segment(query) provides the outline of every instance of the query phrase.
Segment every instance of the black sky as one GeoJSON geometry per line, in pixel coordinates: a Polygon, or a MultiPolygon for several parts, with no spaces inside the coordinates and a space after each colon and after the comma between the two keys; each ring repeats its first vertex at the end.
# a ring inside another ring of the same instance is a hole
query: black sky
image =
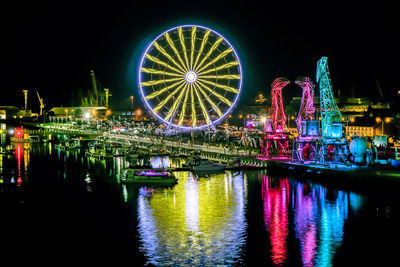
{"type": "MultiPolygon", "coordinates": [[[[91,87],[90,69],[94,69],[96,75],[104,87],[109,87],[113,95],[111,103],[116,107],[128,106],[130,94],[134,94],[139,99],[136,83],[136,74],[139,57],[149,42],[167,28],[184,23],[198,23],[215,29],[225,36],[237,49],[244,68],[244,80],[243,93],[248,97],[262,92],[268,96],[273,78],[285,76],[293,80],[298,76],[310,76],[314,81],[316,63],[321,56],[327,56],[334,88],[349,96],[354,88],[357,97],[368,96],[377,102],[379,95],[374,77],[378,80],[385,97],[389,99],[400,89],[400,82],[397,77],[399,61],[398,25],[396,7],[365,1],[361,4],[352,6],[334,1],[314,3],[300,3],[294,4],[284,1],[258,3],[227,1],[140,1],[95,1],[41,1],[19,2],[3,5],[2,30],[3,55],[2,63],[5,70],[2,74],[0,105],[23,105],[22,89],[31,89],[30,103],[35,111],[39,106],[33,89],[38,89],[48,106],[69,105],[77,98],[79,89],[85,91],[91,87]]],[[[300,94],[300,90],[291,86],[285,94],[289,96],[300,94]]]]}

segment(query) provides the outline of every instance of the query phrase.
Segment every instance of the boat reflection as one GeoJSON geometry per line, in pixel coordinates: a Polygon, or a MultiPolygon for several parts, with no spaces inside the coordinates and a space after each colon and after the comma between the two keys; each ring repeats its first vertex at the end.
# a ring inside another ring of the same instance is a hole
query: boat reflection
{"type": "Polygon", "coordinates": [[[296,238],[299,239],[301,259],[304,266],[331,266],[333,258],[338,248],[341,246],[343,237],[343,226],[348,217],[349,209],[356,211],[362,205],[362,196],[352,192],[339,191],[328,192],[326,188],[320,185],[312,184],[305,184],[294,180],[282,179],[276,179],[263,175],[262,188],[264,212],[264,217],[271,244],[271,259],[274,265],[281,265],[285,263],[288,255],[288,244],[289,226],[288,213],[293,215],[293,226],[296,238]]]}
{"type": "Polygon", "coordinates": [[[245,191],[243,175],[239,172],[234,175],[229,173],[214,175],[207,179],[195,179],[190,172],[175,173],[180,182],[172,188],[164,189],[149,189],[144,187],[139,190],[138,203],[138,229],[141,242],[141,249],[148,259],[148,264],[161,265],[214,265],[218,264],[229,265],[238,263],[245,240],[247,225],[244,212],[245,206],[245,191]]]}

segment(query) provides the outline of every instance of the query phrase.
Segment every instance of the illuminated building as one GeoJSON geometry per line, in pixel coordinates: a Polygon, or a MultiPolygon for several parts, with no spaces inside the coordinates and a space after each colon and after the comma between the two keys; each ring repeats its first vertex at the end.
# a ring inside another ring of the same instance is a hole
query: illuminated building
{"type": "Polygon", "coordinates": [[[19,110],[17,107],[13,106],[0,106],[0,120],[9,120],[16,119],[19,112],[19,110]]]}
{"type": "Polygon", "coordinates": [[[105,118],[107,109],[106,107],[53,107],[49,112],[49,117],[50,121],[55,121],[65,119],[83,119],[85,114],[89,114],[92,116],[90,117],[99,118],[105,118]]]}
{"type": "MultiPolygon", "coordinates": [[[[373,113],[379,113],[383,112],[386,113],[390,112],[390,103],[374,103],[367,97],[356,98],[350,97],[336,97],[335,100],[345,122],[350,124],[354,124],[354,126],[372,127],[374,124],[373,120],[369,125],[358,125],[358,123],[362,117],[369,116],[370,111],[373,113]]],[[[290,105],[296,106],[300,105],[301,97],[294,97],[291,102],[290,105]]],[[[316,112],[320,112],[320,108],[319,106],[320,102],[319,97],[314,97],[314,101],[316,109],[316,112]]],[[[393,115],[390,116],[393,117],[393,115]]]]}
{"type": "Polygon", "coordinates": [[[346,135],[349,137],[354,136],[373,137],[374,135],[374,127],[360,126],[347,126],[345,127],[346,131],[346,135]]]}

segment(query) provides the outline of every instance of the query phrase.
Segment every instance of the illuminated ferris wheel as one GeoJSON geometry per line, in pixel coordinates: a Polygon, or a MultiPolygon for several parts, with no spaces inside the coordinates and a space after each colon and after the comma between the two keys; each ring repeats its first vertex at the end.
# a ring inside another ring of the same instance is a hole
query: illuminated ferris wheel
{"type": "Polygon", "coordinates": [[[185,25],[170,29],[158,36],[147,48],[141,59],[139,74],[139,82],[140,92],[147,106],[157,118],[170,126],[185,129],[199,129],[209,127],[213,127],[224,119],[235,105],[240,95],[242,80],[242,72],[240,62],[236,52],[229,42],[222,36],[213,30],[202,26],[192,25],[185,25]]]}

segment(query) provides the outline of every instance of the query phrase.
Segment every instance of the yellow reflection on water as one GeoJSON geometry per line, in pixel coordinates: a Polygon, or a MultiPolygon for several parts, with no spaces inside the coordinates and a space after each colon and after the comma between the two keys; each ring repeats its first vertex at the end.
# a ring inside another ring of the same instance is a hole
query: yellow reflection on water
{"type": "Polygon", "coordinates": [[[141,248],[151,264],[176,265],[198,264],[202,265],[215,264],[232,264],[239,258],[245,239],[247,225],[244,214],[245,196],[243,175],[239,173],[233,175],[229,173],[216,174],[208,178],[196,179],[190,172],[177,172],[176,175],[180,182],[172,188],[164,189],[155,189],[140,188],[138,202],[139,232],[142,244],[141,248]]]}

